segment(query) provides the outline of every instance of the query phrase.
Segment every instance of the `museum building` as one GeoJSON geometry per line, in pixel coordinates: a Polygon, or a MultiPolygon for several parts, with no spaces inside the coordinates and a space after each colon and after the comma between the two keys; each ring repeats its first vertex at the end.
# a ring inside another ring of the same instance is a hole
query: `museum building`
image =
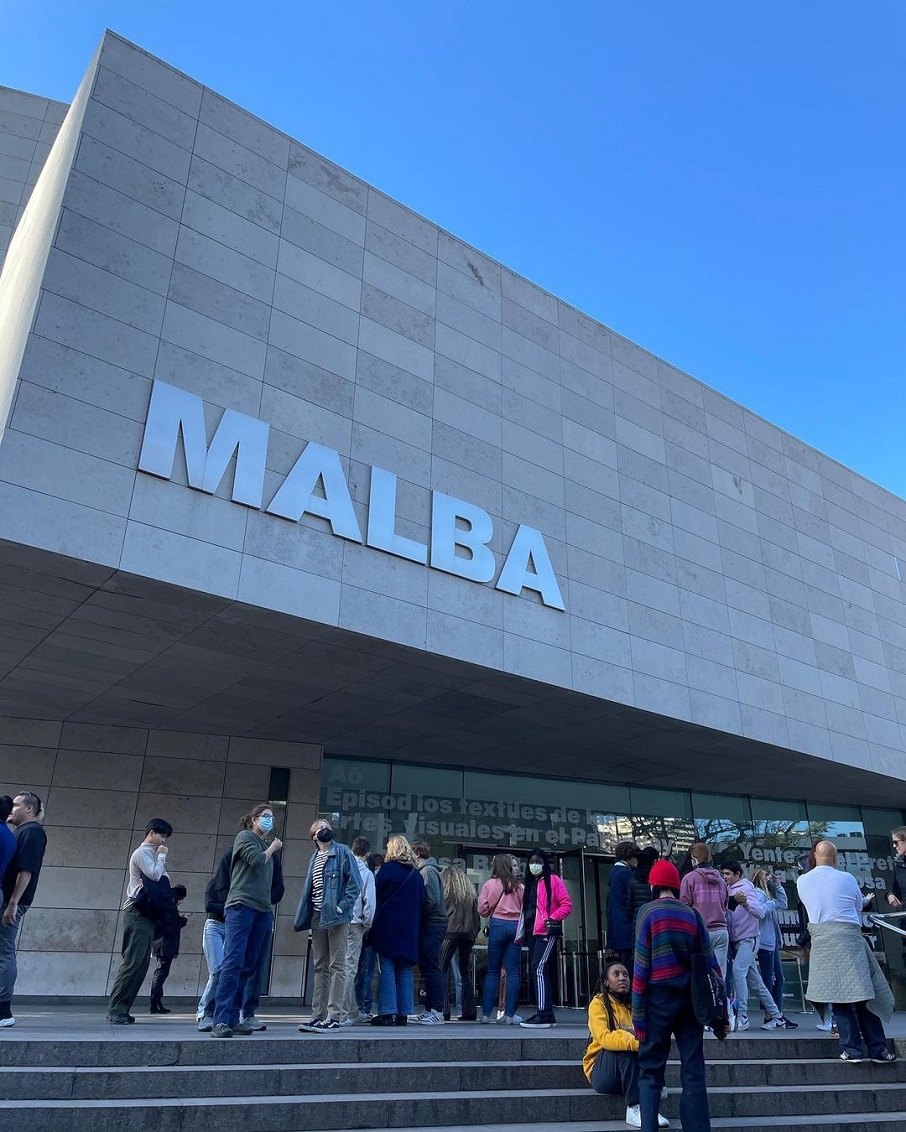
{"type": "MultiPolygon", "coordinates": [[[[608,874],[616,841],[630,836],[681,859],[693,839],[795,878],[796,861],[815,835],[834,835],[866,892],[891,886],[890,828],[903,822],[906,706],[906,503],[613,332],[202,85],[108,31],[70,106],[0,87],[0,606],[0,792],[31,787],[45,798],[48,851],[36,901],[21,928],[19,994],[105,996],[118,963],[118,923],[128,857],[152,815],[173,823],[169,871],[189,888],[188,908],[202,910],[204,887],[248,806],[266,800],[277,810],[288,892],[277,915],[268,992],[298,1000],[306,943],[291,926],[310,851],[307,830],[316,814],[328,815],[346,842],[363,833],[378,851],[391,831],[427,837],[441,861],[459,860],[479,882],[495,852],[546,846],[574,894],[561,996],[582,1002],[601,946],[608,874]]],[[[168,989],[191,996],[204,984],[200,914],[187,932],[168,989]]],[[[903,954],[892,946],[886,958],[899,984],[903,954]]]]}

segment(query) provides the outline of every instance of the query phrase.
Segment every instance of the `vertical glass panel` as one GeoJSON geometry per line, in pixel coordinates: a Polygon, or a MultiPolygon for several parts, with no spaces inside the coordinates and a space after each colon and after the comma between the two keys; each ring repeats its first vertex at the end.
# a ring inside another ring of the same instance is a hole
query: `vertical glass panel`
{"type": "Polygon", "coordinates": [[[695,839],[690,793],[686,791],[630,786],[631,815],[617,820],[619,839],[633,839],[642,847],[654,845],[661,855],[679,861],[687,854],[695,839]]]}
{"type": "Polygon", "coordinates": [[[750,799],[744,796],[692,793],[692,801],[696,839],[711,847],[713,861],[718,865],[727,860],[742,859],[744,855],[741,846],[752,840],[752,821],[750,799]]]}
{"type": "Polygon", "coordinates": [[[463,797],[463,771],[457,769],[399,763],[393,763],[391,771],[391,790],[396,794],[409,793],[415,803],[422,801],[427,805],[414,807],[423,809],[425,813],[438,812],[439,807],[433,804],[443,798],[459,800],[463,797]]]}
{"type": "Polygon", "coordinates": [[[288,799],[290,776],[290,768],[272,767],[270,773],[268,796],[269,804],[285,804],[288,799]]]}
{"type": "Polygon", "coordinates": [[[804,801],[768,799],[752,797],[751,804],[753,817],[756,821],[785,822],[795,823],[807,821],[807,813],[804,801]]]}
{"type": "Polygon", "coordinates": [[[369,838],[376,853],[382,849],[386,839],[388,826],[385,816],[394,803],[390,793],[390,763],[350,759],[330,756],[323,759],[318,814],[329,817],[340,839],[347,844],[360,834],[369,838]]]}

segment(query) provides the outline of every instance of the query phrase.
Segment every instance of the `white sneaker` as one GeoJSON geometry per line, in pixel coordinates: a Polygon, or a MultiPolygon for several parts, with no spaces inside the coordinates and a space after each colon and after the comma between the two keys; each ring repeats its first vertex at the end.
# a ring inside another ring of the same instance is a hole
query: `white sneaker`
{"type": "Polygon", "coordinates": [[[737,1019],[736,1031],[747,1031],[749,1028],[749,1021],[748,1017],[741,1017],[740,1015],[737,1019]]]}
{"type": "Polygon", "coordinates": [[[15,1025],[16,1021],[15,1017],[11,1016],[0,1020],[0,1028],[9,1028],[15,1025]]]}
{"type": "Polygon", "coordinates": [[[761,1028],[764,1030],[772,1030],[785,1029],[785,1023],[782,1017],[772,1018],[768,1021],[763,1023],[761,1028]]]}
{"type": "Polygon", "coordinates": [[[665,1128],[669,1128],[669,1121],[662,1113],[658,1113],[657,1121],[658,1123],[658,1127],[665,1128]]]}
{"type": "Polygon", "coordinates": [[[627,1106],[626,1112],[625,1121],[630,1127],[641,1128],[642,1124],[639,1105],[627,1106]]]}
{"type": "Polygon", "coordinates": [[[516,1025],[520,1024],[522,1021],[522,1016],[516,1014],[512,1016],[506,1016],[504,1020],[505,1024],[516,1025]]]}
{"type": "Polygon", "coordinates": [[[815,1028],[820,1031],[829,1032],[833,1029],[833,1020],[829,1015],[824,1021],[820,1021],[815,1024],[815,1028]]]}
{"type": "Polygon", "coordinates": [[[445,1020],[443,1016],[439,1011],[434,1010],[426,1012],[423,1016],[418,1019],[419,1024],[424,1025],[434,1025],[445,1024],[445,1020]]]}

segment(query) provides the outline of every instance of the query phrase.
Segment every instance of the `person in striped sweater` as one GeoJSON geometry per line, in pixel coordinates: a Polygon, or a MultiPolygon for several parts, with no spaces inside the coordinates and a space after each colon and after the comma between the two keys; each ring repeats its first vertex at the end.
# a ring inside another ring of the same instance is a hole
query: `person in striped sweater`
{"type": "Polygon", "coordinates": [[[664,1084],[665,1067],[670,1050],[671,1036],[675,1037],[681,1061],[681,1086],[680,1116],[683,1132],[710,1132],[711,1127],[705,1079],[703,1028],[694,1015],[691,997],[691,955],[700,949],[719,973],[709,934],[695,910],[679,900],[680,878],[675,865],[662,859],[652,867],[649,879],[654,899],[642,908],[637,921],[632,988],[632,1020],[639,1043],[639,1102],[642,1132],[657,1132],[658,1108],[664,1084]]]}

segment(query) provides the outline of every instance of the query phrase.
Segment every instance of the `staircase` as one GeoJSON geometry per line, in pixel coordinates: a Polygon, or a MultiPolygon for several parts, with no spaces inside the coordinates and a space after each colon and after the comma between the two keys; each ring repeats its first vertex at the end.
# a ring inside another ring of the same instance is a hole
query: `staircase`
{"type": "MultiPolygon", "coordinates": [[[[388,1128],[417,1130],[462,1128],[474,1132],[595,1132],[626,1128],[622,1102],[592,1093],[579,1067],[586,1040],[573,1026],[567,1034],[462,1025],[428,1033],[419,1028],[379,1035],[360,1030],[332,1035],[299,1035],[293,1026],[277,1026],[255,1037],[218,1041],[194,1033],[134,1041],[121,1032],[99,1040],[26,1039],[5,1031],[0,1045],[0,1129],[31,1132],[193,1132],[205,1127],[225,1132],[301,1132],[388,1128]]],[[[835,1039],[785,1035],[777,1037],[732,1037],[724,1043],[706,1040],[710,1105],[715,1129],[785,1128],[798,1132],[892,1132],[906,1120],[906,1060],[892,1066],[846,1065],[837,1061],[835,1039]]],[[[667,1083],[671,1090],[662,1109],[679,1129],[678,1063],[670,1062],[667,1083]]]]}

